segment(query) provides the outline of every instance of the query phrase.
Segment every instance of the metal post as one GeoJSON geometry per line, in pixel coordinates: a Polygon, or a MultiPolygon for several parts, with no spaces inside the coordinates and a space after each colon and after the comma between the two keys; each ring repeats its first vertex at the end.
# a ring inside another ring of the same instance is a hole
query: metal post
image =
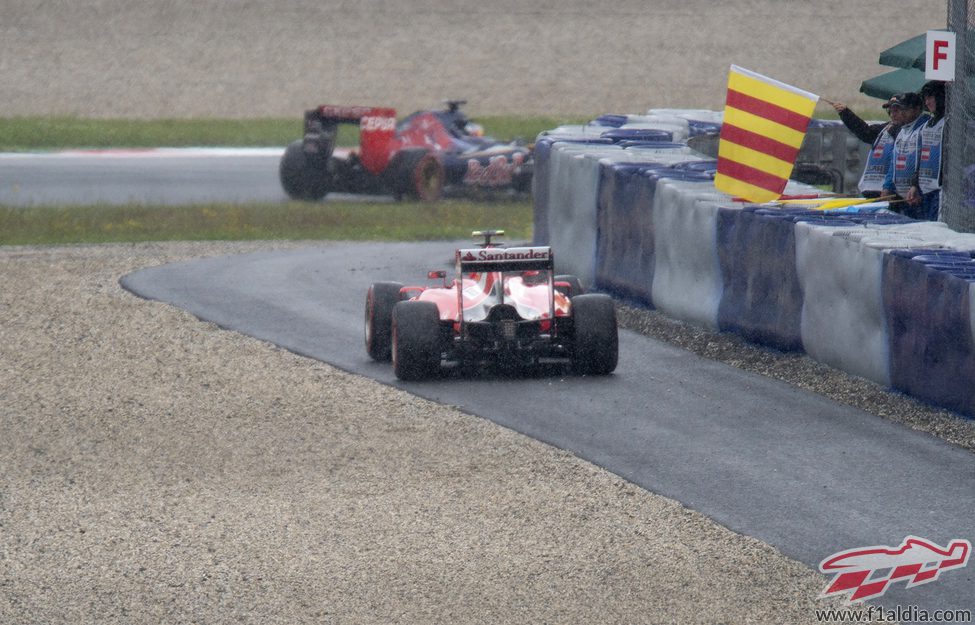
{"type": "Polygon", "coordinates": [[[947,7],[948,29],[956,33],[959,47],[956,80],[948,85],[947,92],[945,143],[945,157],[940,220],[955,230],[966,232],[975,232],[975,137],[969,137],[975,130],[975,96],[972,92],[971,83],[975,62],[969,34],[972,30],[970,3],[975,0],[948,0],[947,7]]]}

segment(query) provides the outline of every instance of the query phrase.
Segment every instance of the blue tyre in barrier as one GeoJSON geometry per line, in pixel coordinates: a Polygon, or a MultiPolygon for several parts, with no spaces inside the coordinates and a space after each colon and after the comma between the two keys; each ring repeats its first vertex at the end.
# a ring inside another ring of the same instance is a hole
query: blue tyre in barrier
{"type": "Polygon", "coordinates": [[[664,179],[692,182],[711,182],[713,179],[709,174],[702,172],[685,169],[686,170],[677,169],[671,166],[659,169],[645,171],[643,175],[655,186],[658,181],[664,179]]]}
{"type": "Polygon", "coordinates": [[[689,137],[695,137],[703,135],[711,136],[720,134],[721,124],[713,122],[692,120],[688,120],[689,132],[689,137]]]}
{"type": "Polygon", "coordinates": [[[747,208],[739,211],[726,209],[719,212],[718,241],[718,253],[725,287],[718,310],[718,325],[720,330],[737,332],[749,340],[765,344],[786,351],[802,349],[801,328],[802,293],[797,273],[794,223],[783,215],[778,216],[747,208]]]}
{"type": "Polygon", "coordinates": [[[592,122],[594,125],[598,125],[618,128],[628,123],[629,119],[629,115],[609,114],[605,114],[598,117],[592,122]]]}
{"type": "Polygon", "coordinates": [[[975,415],[975,386],[957,381],[975,379],[975,348],[971,333],[970,282],[945,271],[941,267],[962,267],[971,261],[968,255],[937,253],[912,254],[907,250],[897,250],[884,258],[883,285],[884,301],[890,335],[891,383],[893,387],[911,395],[968,415],[975,415]]]}
{"type": "Polygon", "coordinates": [[[595,278],[596,284],[601,288],[647,305],[652,305],[651,296],[654,266],[654,243],[652,201],[644,192],[646,172],[666,168],[659,164],[608,163],[602,165],[600,186],[600,198],[597,210],[597,240],[595,278]]]}
{"type": "Polygon", "coordinates": [[[648,142],[669,143],[673,143],[673,133],[662,129],[646,128],[619,128],[601,133],[600,137],[610,139],[616,142],[623,141],[635,141],[648,142]]]}
{"type": "Polygon", "coordinates": [[[648,140],[624,140],[617,143],[624,148],[661,151],[672,150],[679,150],[686,149],[686,145],[677,143],[648,140]]]}
{"type": "Polygon", "coordinates": [[[706,160],[688,161],[681,163],[674,164],[671,168],[678,170],[691,171],[706,174],[712,177],[717,170],[717,160],[711,159],[704,159],[706,160]]]}

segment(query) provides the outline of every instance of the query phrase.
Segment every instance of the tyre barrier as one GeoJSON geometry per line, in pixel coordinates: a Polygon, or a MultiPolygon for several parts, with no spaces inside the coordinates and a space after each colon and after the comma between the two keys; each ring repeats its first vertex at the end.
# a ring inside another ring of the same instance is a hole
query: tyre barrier
{"type": "Polygon", "coordinates": [[[550,243],[556,249],[573,250],[572,254],[567,255],[561,273],[576,274],[585,286],[593,284],[596,241],[593,235],[597,227],[596,216],[599,182],[599,161],[604,158],[620,157],[624,148],[617,146],[600,146],[556,143],[552,147],[549,169],[551,177],[548,190],[551,206],[558,206],[557,227],[553,228],[554,215],[550,215],[549,231],[550,243]]]}
{"type": "MultiPolygon", "coordinates": [[[[712,140],[720,130],[720,115],[706,111],[651,110],[645,115],[606,115],[582,126],[565,126],[541,134],[536,143],[533,203],[536,243],[553,246],[558,272],[577,274],[583,283],[713,330],[735,332],[750,340],[782,350],[804,351],[816,360],[968,416],[975,415],[975,235],[954,232],[941,223],[920,222],[874,207],[855,207],[828,212],[741,204],[716,190],[712,182],[717,162],[687,145],[697,137],[712,140]]],[[[857,149],[845,139],[819,136],[813,149],[856,163],[857,149]]],[[[818,194],[820,189],[790,180],[786,195],[818,194]]],[[[836,132],[834,125],[822,124],[830,134],[836,132]]]]}
{"type": "Polygon", "coordinates": [[[556,142],[564,144],[605,146],[614,144],[611,139],[604,139],[596,135],[588,137],[582,134],[585,130],[570,127],[565,129],[562,134],[557,131],[550,131],[550,135],[540,136],[535,144],[533,160],[532,194],[534,207],[533,216],[533,237],[536,245],[548,245],[550,240],[547,210],[550,196],[549,191],[551,176],[549,170],[550,155],[552,147],[556,142]]]}
{"type": "Polygon", "coordinates": [[[533,241],[538,245],[551,245],[556,248],[573,250],[572,254],[564,257],[563,272],[578,275],[585,285],[593,284],[595,275],[595,239],[591,236],[597,229],[596,214],[600,185],[600,163],[671,164],[703,159],[685,144],[652,142],[635,145],[622,145],[626,142],[603,136],[607,132],[615,132],[603,126],[588,125],[581,127],[564,127],[539,137],[536,143],[534,188],[538,193],[533,195],[535,232],[533,241]],[[549,206],[558,206],[557,228],[553,228],[549,206]]]}
{"type": "Polygon", "coordinates": [[[801,221],[795,229],[797,274],[802,295],[802,308],[800,318],[800,342],[811,358],[890,387],[889,364],[889,350],[883,304],[882,274],[883,252],[875,247],[862,246],[853,237],[840,235],[835,227],[801,221]]]}
{"type": "Polygon", "coordinates": [[[704,174],[673,169],[669,172],[661,172],[661,179],[657,182],[653,208],[654,230],[654,246],[656,251],[655,278],[651,290],[651,300],[663,313],[714,329],[716,325],[717,307],[722,289],[716,247],[716,214],[714,201],[721,197],[715,193],[710,177],[704,174]]]}
{"type": "Polygon", "coordinates": [[[975,364],[973,359],[972,318],[972,283],[975,279],[975,272],[971,252],[937,255],[938,250],[899,250],[886,256],[883,263],[884,299],[887,322],[891,330],[891,386],[909,394],[961,413],[975,414],[975,364]]]}
{"type": "Polygon", "coordinates": [[[795,259],[795,245],[794,222],[763,210],[719,210],[718,225],[718,254],[724,285],[724,291],[718,309],[718,328],[723,331],[735,331],[750,340],[788,351],[801,349],[800,324],[802,299],[795,259]]]}
{"type": "Polygon", "coordinates": [[[600,252],[596,259],[594,282],[606,288],[643,304],[650,304],[649,295],[654,276],[654,243],[653,222],[650,211],[642,210],[643,206],[652,205],[652,189],[649,198],[645,195],[648,191],[642,174],[650,168],[665,166],[631,164],[615,165],[604,162],[601,166],[601,183],[597,209],[596,245],[600,252]]]}

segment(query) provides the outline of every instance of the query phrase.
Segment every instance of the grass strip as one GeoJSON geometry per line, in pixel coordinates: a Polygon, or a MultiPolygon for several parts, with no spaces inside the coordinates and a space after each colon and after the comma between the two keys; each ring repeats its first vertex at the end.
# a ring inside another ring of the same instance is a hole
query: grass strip
{"type": "Polygon", "coordinates": [[[190,240],[345,240],[407,241],[465,239],[474,229],[499,228],[506,230],[509,240],[530,239],[532,227],[532,208],[528,201],[477,202],[462,200],[452,200],[429,204],[406,202],[369,203],[332,201],[315,203],[298,202],[233,204],[219,203],[181,206],[126,205],[0,207],[0,245],[48,245],[61,244],[190,240]]]}
{"type": "MultiPolygon", "coordinates": [[[[302,136],[302,112],[297,112],[294,118],[220,119],[210,118],[158,119],[97,119],[74,117],[0,117],[0,151],[29,151],[74,148],[127,148],[220,146],[239,147],[281,147],[302,136]]],[[[597,116],[488,116],[474,118],[484,127],[487,135],[505,141],[519,139],[531,142],[542,132],[567,124],[581,124],[597,116]]],[[[346,148],[358,144],[358,128],[343,123],[339,128],[338,144],[346,148]]],[[[886,113],[879,107],[855,111],[864,119],[886,119],[886,113]]],[[[816,117],[835,120],[838,116],[830,106],[822,105],[817,109],[816,117]]]]}
{"type": "MultiPolygon", "coordinates": [[[[125,148],[222,146],[237,147],[271,147],[284,146],[303,135],[301,114],[291,119],[178,119],[141,120],[129,119],[92,119],[73,117],[0,117],[0,151],[29,151],[74,148],[125,148]]],[[[485,129],[486,134],[505,141],[517,139],[533,142],[539,133],[566,123],[581,123],[586,120],[545,117],[490,116],[476,119],[485,129]]],[[[358,128],[344,123],[339,129],[338,144],[346,147],[358,145],[358,128]]]]}

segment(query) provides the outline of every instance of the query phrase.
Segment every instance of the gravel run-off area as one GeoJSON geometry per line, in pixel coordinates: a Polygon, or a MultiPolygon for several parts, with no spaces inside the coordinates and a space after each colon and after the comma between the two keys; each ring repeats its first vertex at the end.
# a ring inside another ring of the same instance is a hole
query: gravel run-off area
{"type": "Polygon", "coordinates": [[[140,299],[119,287],[118,278],[134,269],[187,259],[301,245],[294,243],[170,243],[162,244],[0,248],[0,433],[0,623],[63,623],[814,623],[824,578],[759,541],[738,535],[669,499],[654,495],[578,458],[488,422],[215,326],[165,304],[140,299]]]}

